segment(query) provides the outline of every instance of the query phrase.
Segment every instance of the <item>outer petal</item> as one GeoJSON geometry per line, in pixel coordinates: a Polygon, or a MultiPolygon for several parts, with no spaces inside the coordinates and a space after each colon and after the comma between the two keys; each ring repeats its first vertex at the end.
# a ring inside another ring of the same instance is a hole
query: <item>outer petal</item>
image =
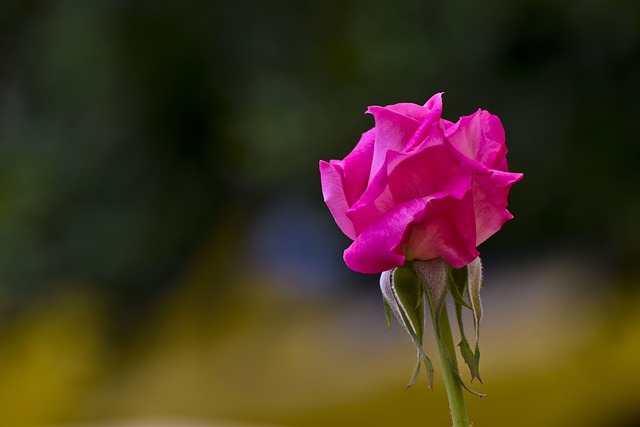
{"type": "Polygon", "coordinates": [[[405,256],[409,259],[427,260],[442,257],[454,267],[459,268],[473,261],[479,254],[476,248],[476,228],[470,177],[465,181],[458,181],[456,187],[449,190],[446,194],[442,193],[431,199],[425,209],[423,217],[412,229],[406,244],[405,256]]]}
{"type": "Polygon", "coordinates": [[[452,154],[473,173],[473,200],[476,218],[476,225],[477,245],[483,242],[498,231],[505,222],[514,217],[506,210],[509,190],[514,183],[522,179],[523,174],[507,172],[506,153],[506,147],[504,143],[504,132],[498,118],[482,110],[473,115],[461,118],[446,134],[452,133],[446,142],[452,150],[452,154]],[[490,166],[497,163],[496,170],[490,166]]]}
{"type": "Polygon", "coordinates": [[[343,171],[340,162],[334,161],[329,162],[321,161],[319,165],[321,177],[321,183],[324,200],[340,229],[351,239],[355,239],[356,235],[354,227],[350,219],[346,216],[346,212],[349,208],[346,197],[343,185],[343,171]]]}
{"type": "Polygon", "coordinates": [[[420,222],[428,202],[426,198],[414,200],[395,206],[392,210],[365,229],[344,253],[344,260],[348,267],[358,272],[370,274],[379,273],[404,264],[405,258],[403,251],[403,241],[410,225],[420,222]]]}
{"type": "Polygon", "coordinates": [[[475,241],[475,221],[471,193],[471,183],[469,179],[465,185],[460,185],[449,194],[438,194],[433,197],[424,197],[399,204],[364,230],[344,253],[344,260],[351,269],[363,273],[378,273],[404,264],[405,260],[417,259],[426,260],[441,257],[457,268],[466,265],[478,256],[475,241]]]}
{"type": "Polygon", "coordinates": [[[373,128],[364,133],[356,146],[342,161],[345,195],[348,205],[351,206],[362,196],[367,187],[373,157],[375,137],[375,129],[373,128]]]}
{"type": "Polygon", "coordinates": [[[321,184],[324,200],[338,225],[345,234],[353,240],[356,236],[355,229],[350,219],[346,216],[346,212],[354,202],[358,200],[367,187],[368,176],[373,154],[374,134],[374,128],[363,134],[355,148],[342,161],[332,160],[328,162],[320,161],[321,184]]]}
{"type": "Polygon", "coordinates": [[[476,231],[477,239],[476,244],[478,245],[486,240],[500,229],[505,222],[513,218],[509,211],[506,209],[508,204],[507,199],[511,186],[516,182],[522,179],[523,175],[519,173],[513,173],[497,171],[493,171],[485,175],[474,175],[473,200],[476,218],[476,231]]]}

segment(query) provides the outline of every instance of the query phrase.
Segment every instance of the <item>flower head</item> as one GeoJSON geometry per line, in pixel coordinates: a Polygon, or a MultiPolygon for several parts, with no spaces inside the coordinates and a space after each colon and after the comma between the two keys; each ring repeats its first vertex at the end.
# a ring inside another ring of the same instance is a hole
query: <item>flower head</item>
{"type": "Polygon", "coordinates": [[[354,241],[344,252],[344,260],[351,269],[364,273],[379,273],[401,265],[410,260],[428,260],[441,257],[457,268],[468,264],[479,255],[477,246],[499,230],[512,216],[506,208],[508,192],[513,184],[522,178],[522,174],[508,172],[504,129],[498,117],[482,110],[461,118],[455,123],[442,119],[442,94],[436,94],[423,106],[406,102],[383,107],[372,106],[366,111],[374,116],[375,126],[363,134],[355,148],[343,160],[319,161],[324,200],[341,230],[354,241]]]}

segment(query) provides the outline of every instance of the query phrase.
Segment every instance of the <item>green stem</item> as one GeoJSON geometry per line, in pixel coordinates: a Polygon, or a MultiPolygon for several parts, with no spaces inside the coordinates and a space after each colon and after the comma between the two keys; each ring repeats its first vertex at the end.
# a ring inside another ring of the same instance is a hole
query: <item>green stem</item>
{"type": "Polygon", "coordinates": [[[436,322],[434,322],[436,336],[441,336],[437,340],[444,377],[445,387],[447,392],[452,419],[453,423],[453,427],[469,427],[470,423],[467,411],[462,387],[458,377],[452,368],[449,357],[457,368],[457,361],[453,339],[447,311],[445,303],[441,310],[439,322],[440,331],[437,330],[436,322]]]}

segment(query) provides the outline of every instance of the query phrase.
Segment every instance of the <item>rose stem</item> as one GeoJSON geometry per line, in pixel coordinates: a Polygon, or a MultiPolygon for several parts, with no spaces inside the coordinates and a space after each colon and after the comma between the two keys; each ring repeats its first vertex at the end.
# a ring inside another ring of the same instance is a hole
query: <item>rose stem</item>
{"type": "Polygon", "coordinates": [[[437,339],[444,378],[445,386],[447,392],[452,419],[454,427],[469,427],[470,423],[463,393],[463,389],[458,378],[454,372],[448,359],[449,356],[457,367],[457,361],[453,339],[447,311],[446,304],[444,304],[441,310],[440,319],[440,329],[441,339],[437,339]]]}

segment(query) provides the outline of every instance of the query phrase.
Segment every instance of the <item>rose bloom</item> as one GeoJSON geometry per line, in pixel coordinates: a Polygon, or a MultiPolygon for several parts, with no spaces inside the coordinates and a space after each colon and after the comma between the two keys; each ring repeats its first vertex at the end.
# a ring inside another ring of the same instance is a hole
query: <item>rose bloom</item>
{"type": "Polygon", "coordinates": [[[344,260],[351,269],[363,273],[379,273],[402,265],[407,261],[443,258],[456,268],[467,265],[480,255],[476,247],[499,230],[505,222],[513,217],[506,208],[508,192],[513,184],[522,178],[522,174],[508,172],[504,129],[498,117],[482,110],[461,118],[455,123],[442,119],[442,94],[436,94],[423,106],[410,103],[400,103],[384,107],[372,106],[366,111],[374,116],[375,126],[363,134],[355,148],[343,160],[319,161],[324,200],[341,230],[354,241],[344,252],[344,260]]]}

